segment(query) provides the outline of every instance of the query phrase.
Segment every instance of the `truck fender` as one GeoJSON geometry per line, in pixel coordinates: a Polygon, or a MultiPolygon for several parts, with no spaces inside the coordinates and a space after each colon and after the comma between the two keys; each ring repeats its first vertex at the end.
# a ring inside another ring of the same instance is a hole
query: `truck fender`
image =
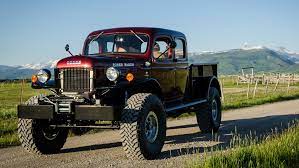
{"type": "Polygon", "coordinates": [[[210,78],[209,85],[207,92],[207,100],[209,97],[209,91],[211,87],[215,87],[219,92],[220,96],[221,94],[222,96],[221,91],[222,93],[221,89],[220,84],[217,77],[215,76],[214,76],[210,78]]]}
{"type": "Polygon", "coordinates": [[[159,97],[162,101],[163,100],[162,91],[160,84],[156,79],[150,78],[148,78],[141,81],[135,82],[128,90],[131,96],[132,95],[136,93],[152,93],[159,97]]]}

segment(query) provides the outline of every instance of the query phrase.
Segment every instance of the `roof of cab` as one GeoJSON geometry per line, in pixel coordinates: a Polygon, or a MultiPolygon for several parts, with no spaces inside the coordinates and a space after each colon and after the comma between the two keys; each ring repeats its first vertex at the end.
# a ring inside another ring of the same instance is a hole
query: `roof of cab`
{"type": "Polygon", "coordinates": [[[159,34],[165,34],[175,36],[185,37],[186,36],[182,33],[177,31],[166,29],[161,28],[147,27],[121,27],[119,28],[115,28],[99,30],[93,32],[88,35],[89,36],[97,35],[98,34],[102,32],[105,33],[112,33],[117,32],[121,33],[126,32],[130,32],[132,30],[137,33],[145,33],[150,35],[159,34]]]}

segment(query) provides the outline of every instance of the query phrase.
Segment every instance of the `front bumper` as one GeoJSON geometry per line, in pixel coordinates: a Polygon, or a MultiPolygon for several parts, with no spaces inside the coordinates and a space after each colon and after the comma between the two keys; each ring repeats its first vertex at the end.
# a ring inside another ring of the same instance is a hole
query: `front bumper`
{"type": "Polygon", "coordinates": [[[55,119],[56,116],[63,115],[68,115],[73,116],[75,120],[95,120],[112,121],[116,121],[120,120],[120,116],[119,111],[118,109],[112,106],[108,106],[86,105],[77,105],[73,106],[72,111],[71,113],[60,113],[57,115],[58,113],[54,111],[56,110],[55,109],[54,105],[18,105],[17,111],[18,113],[18,118],[33,119],[55,119]]]}

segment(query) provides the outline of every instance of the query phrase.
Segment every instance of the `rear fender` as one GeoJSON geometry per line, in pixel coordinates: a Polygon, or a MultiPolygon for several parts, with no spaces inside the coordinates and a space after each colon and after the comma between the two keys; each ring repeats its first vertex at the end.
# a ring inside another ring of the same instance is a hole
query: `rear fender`
{"type": "Polygon", "coordinates": [[[210,95],[209,96],[209,91],[211,87],[215,87],[218,91],[220,95],[222,95],[221,92],[222,92],[221,89],[220,84],[217,77],[214,76],[210,78],[209,85],[206,95],[207,95],[207,99],[208,99],[210,95]]]}

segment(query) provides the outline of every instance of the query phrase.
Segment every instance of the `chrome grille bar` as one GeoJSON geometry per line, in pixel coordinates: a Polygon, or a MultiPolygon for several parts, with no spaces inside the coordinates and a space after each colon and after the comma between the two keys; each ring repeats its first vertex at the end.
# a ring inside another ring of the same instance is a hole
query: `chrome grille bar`
{"type": "Polygon", "coordinates": [[[63,92],[89,92],[93,90],[93,72],[91,69],[85,68],[62,68],[64,69],[59,69],[61,90],[63,92]]]}

